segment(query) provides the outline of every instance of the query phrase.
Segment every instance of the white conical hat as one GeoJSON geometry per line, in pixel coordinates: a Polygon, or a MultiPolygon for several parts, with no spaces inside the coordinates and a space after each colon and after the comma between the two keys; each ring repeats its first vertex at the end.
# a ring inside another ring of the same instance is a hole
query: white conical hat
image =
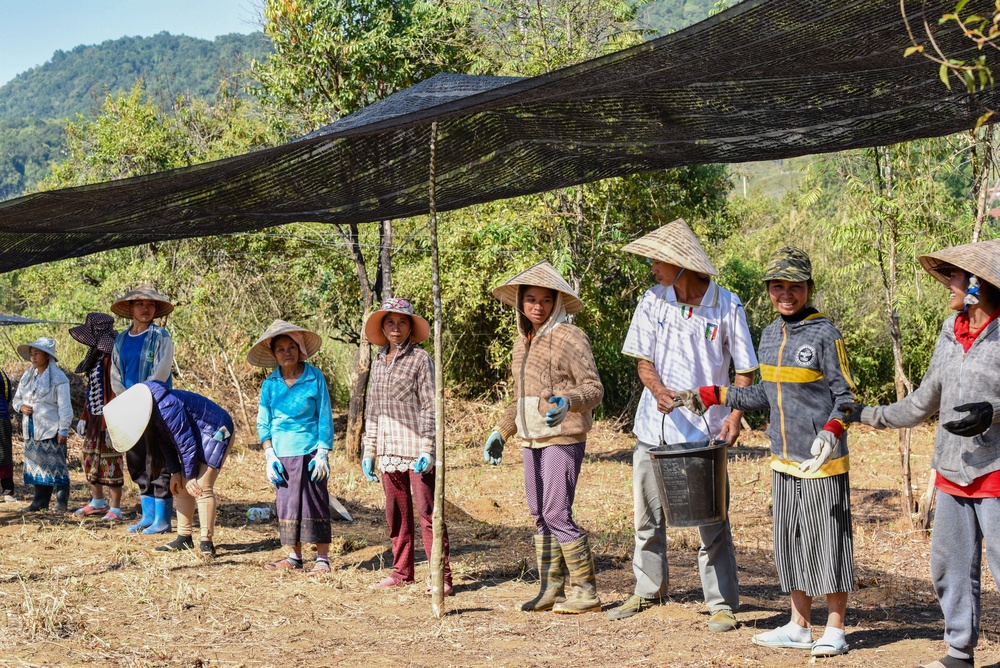
{"type": "Polygon", "coordinates": [[[555,290],[563,294],[563,302],[566,313],[573,314],[582,310],[583,304],[570,285],[548,261],[542,261],[513,277],[493,290],[493,296],[500,301],[511,306],[517,307],[517,298],[519,286],[523,285],[532,286],[537,286],[555,290]]]}
{"type": "Polygon", "coordinates": [[[302,361],[309,358],[321,349],[322,338],[316,333],[280,319],[275,319],[248,352],[248,362],[255,366],[270,368],[277,367],[278,363],[273,354],[270,345],[272,340],[279,335],[286,335],[296,341],[300,348],[302,361]]]}
{"type": "Polygon", "coordinates": [[[920,256],[919,260],[924,269],[942,283],[947,284],[949,279],[937,269],[943,265],[950,265],[963,270],[1000,289],[1000,239],[991,240],[955,246],[920,256]]]}
{"type": "Polygon", "coordinates": [[[153,398],[150,388],[141,382],[129,388],[124,392],[106,404],[103,409],[103,414],[112,446],[117,452],[126,452],[134,446],[148,426],[151,416],[153,404],[153,398]]]}
{"type": "Polygon", "coordinates": [[[683,219],[678,219],[653,231],[625,246],[622,250],[642,256],[664,262],[703,274],[717,276],[719,272],[707,255],[698,239],[683,219]]]}

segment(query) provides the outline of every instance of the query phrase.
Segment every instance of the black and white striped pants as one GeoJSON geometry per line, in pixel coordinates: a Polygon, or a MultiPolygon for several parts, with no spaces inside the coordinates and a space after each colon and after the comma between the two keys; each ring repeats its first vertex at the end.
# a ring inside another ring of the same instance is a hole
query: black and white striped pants
{"type": "Polygon", "coordinates": [[[809,597],[854,590],[853,536],[848,473],[822,478],[800,478],[773,470],[772,478],[774,558],[782,590],[787,593],[795,590],[804,591],[809,597]]]}

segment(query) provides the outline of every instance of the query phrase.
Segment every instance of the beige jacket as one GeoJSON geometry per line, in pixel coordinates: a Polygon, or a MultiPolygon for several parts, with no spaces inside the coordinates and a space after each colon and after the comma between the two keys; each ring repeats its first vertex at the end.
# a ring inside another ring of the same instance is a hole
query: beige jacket
{"type": "Polygon", "coordinates": [[[577,327],[566,322],[566,316],[560,295],[549,319],[529,341],[519,323],[520,334],[515,342],[512,357],[512,368],[515,384],[515,400],[505,411],[496,429],[506,440],[517,432],[526,447],[540,448],[549,445],[566,445],[586,441],[586,434],[592,429],[592,411],[602,400],[604,391],[596,366],[588,337],[577,327]],[[554,405],[547,400],[553,396],[565,396],[569,401],[569,412],[562,423],[554,427],[545,426],[545,415],[554,405]]]}

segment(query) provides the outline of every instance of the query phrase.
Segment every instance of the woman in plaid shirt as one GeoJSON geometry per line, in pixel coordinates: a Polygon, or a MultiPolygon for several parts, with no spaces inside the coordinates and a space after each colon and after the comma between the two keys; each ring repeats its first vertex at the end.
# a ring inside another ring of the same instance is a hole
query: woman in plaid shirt
{"type": "MultiPolygon", "coordinates": [[[[386,495],[386,518],[389,525],[393,556],[393,573],[370,587],[377,589],[390,588],[414,582],[414,500],[418,511],[424,549],[429,559],[433,533],[432,524],[435,456],[434,381],[433,360],[427,352],[417,346],[429,337],[429,325],[425,319],[414,314],[412,305],[404,299],[393,298],[386,301],[365,322],[365,337],[380,349],[372,365],[369,382],[366,413],[362,470],[368,481],[377,482],[376,468],[382,472],[382,482],[386,495]]],[[[447,530],[444,534],[444,568],[445,596],[453,593],[447,530]]]]}

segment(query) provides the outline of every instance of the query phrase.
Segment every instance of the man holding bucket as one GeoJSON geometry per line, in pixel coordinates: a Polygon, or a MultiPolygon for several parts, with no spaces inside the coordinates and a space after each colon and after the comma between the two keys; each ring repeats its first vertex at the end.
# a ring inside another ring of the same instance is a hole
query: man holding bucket
{"type": "MultiPolygon", "coordinates": [[[[623,250],[648,258],[657,284],[646,291],[637,306],[623,348],[623,353],[638,360],[638,374],[645,387],[636,412],[634,432],[638,440],[633,457],[635,547],[632,567],[636,577],[635,594],[608,614],[610,620],[628,618],[660,602],[667,592],[668,576],[666,525],[650,450],[664,443],[675,444],[719,439],[734,443],[739,436],[742,414],[719,405],[706,413],[705,419],[683,408],[675,408],[675,389],[729,383],[730,363],[736,367],[736,386],[750,386],[757,361],[741,300],[710,279],[719,273],[684,220],[679,219],[627,245],[623,250]]],[[[723,632],[737,628],[734,612],[738,605],[738,584],[734,545],[728,520],[700,527],[699,568],[705,600],[711,614],[708,624],[711,632],[723,632]]]]}

